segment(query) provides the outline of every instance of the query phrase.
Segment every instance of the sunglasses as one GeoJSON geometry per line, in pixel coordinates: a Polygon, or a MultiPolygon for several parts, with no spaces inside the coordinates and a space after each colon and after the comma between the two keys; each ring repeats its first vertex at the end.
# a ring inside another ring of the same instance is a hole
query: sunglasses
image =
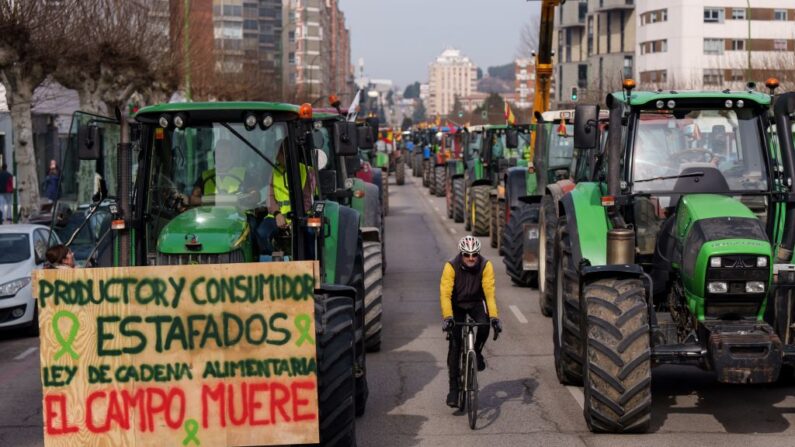
{"type": "Polygon", "coordinates": [[[479,255],[476,253],[472,254],[466,253],[462,253],[462,256],[465,258],[477,258],[479,255]]]}

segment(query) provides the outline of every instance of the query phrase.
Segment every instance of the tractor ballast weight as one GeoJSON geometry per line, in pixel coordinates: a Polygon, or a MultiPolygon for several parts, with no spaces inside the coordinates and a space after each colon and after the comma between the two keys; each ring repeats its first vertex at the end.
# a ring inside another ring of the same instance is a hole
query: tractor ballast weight
{"type": "MultiPolygon", "coordinates": [[[[553,321],[556,368],[560,381],[570,384],[581,380],[585,388],[585,420],[594,432],[643,432],[651,420],[651,367],[660,364],[687,364],[714,371],[720,383],[771,383],[792,372],[794,348],[790,329],[779,323],[793,313],[792,286],[792,249],[795,221],[792,211],[793,145],[790,132],[795,104],[793,93],[781,94],[772,106],[779,146],[774,145],[770,95],[752,92],[633,92],[634,83],[625,82],[625,91],[608,96],[607,182],[581,182],[560,201],[558,285],[553,321]]],[[[575,135],[587,134],[588,123],[577,121],[575,135]]]]}

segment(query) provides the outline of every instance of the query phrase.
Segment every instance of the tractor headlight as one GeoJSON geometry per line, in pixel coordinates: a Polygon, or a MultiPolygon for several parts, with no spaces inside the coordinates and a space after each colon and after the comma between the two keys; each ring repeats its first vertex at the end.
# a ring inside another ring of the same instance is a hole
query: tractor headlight
{"type": "Polygon", "coordinates": [[[765,293],[765,283],[761,281],[748,281],[745,285],[745,289],[746,293],[765,293]]]}
{"type": "Polygon", "coordinates": [[[0,297],[10,297],[15,295],[24,287],[30,283],[31,279],[30,277],[25,277],[13,280],[0,285],[0,297]]]}
{"type": "Polygon", "coordinates": [[[710,258],[710,267],[715,268],[720,268],[722,265],[722,258],[720,257],[714,257],[710,258]]]}
{"type": "Polygon", "coordinates": [[[767,267],[768,265],[768,258],[764,256],[759,256],[761,257],[757,257],[756,266],[759,267],[767,267]]]}
{"type": "Polygon", "coordinates": [[[708,283],[708,292],[713,294],[726,293],[728,292],[728,286],[727,282],[718,281],[708,283]]]}

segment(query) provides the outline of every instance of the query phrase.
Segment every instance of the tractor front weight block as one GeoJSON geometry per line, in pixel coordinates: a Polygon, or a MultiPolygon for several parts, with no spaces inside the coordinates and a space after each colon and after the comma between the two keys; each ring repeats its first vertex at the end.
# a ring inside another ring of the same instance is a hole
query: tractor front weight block
{"type": "Polygon", "coordinates": [[[742,384],[771,383],[778,379],[782,364],[783,354],[783,344],[773,329],[766,323],[749,323],[705,325],[705,329],[709,329],[708,348],[708,357],[713,369],[716,373],[718,381],[723,383],[742,384]]]}

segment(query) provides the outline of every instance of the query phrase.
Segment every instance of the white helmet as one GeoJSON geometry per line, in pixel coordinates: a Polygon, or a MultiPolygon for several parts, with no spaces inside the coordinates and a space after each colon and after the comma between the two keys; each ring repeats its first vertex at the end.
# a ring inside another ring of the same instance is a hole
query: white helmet
{"type": "Polygon", "coordinates": [[[481,244],[478,238],[468,235],[460,239],[458,247],[461,253],[472,254],[477,254],[480,252],[481,244]]]}

